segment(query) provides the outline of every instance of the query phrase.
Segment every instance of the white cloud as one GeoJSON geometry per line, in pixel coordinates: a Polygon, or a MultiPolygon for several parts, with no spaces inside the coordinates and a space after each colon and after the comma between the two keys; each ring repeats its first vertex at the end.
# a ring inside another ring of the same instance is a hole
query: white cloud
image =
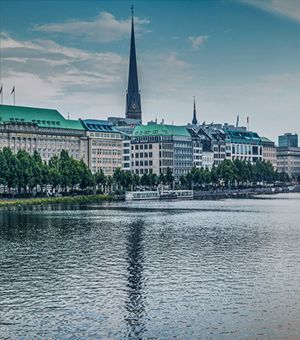
{"type": "Polygon", "coordinates": [[[208,36],[206,35],[202,35],[198,36],[189,36],[188,39],[191,44],[192,49],[195,50],[199,49],[199,47],[203,45],[208,38],[208,36]]]}
{"type": "MultiPolygon", "coordinates": [[[[91,20],[75,20],[59,23],[53,23],[41,25],[35,25],[33,28],[34,31],[49,33],[64,34],[79,37],[84,37],[90,41],[107,42],[115,41],[130,36],[131,24],[131,19],[121,20],[116,19],[116,17],[110,13],[106,12],[100,12],[98,16],[91,20]]],[[[135,29],[138,35],[147,32],[145,25],[149,24],[149,19],[141,19],[135,16],[135,29]]]]}
{"type": "MultiPolygon", "coordinates": [[[[1,41],[2,65],[2,80],[5,91],[5,99],[9,102],[9,89],[16,85],[17,103],[21,105],[55,107],[60,106],[78,113],[89,112],[90,107],[96,108],[99,115],[106,106],[101,104],[100,98],[104,99],[125,92],[125,87],[123,90],[122,76],[129,62],[119,54],[108,52],[95,52],[63,46],[53,41],[38,39],[33,41],[17,40],[3,32],[0,37],[1,41]]],[[[118,111],[113,102],[111,110],[118,111]]]]}
{"type": "Polygon", "coordinates": [[[300,1],[298,0],[240,0],[241,2],[257,7],[261,9],[275,14],[284,16],[288,18],[299,22],[300,20],[300,1]]]}

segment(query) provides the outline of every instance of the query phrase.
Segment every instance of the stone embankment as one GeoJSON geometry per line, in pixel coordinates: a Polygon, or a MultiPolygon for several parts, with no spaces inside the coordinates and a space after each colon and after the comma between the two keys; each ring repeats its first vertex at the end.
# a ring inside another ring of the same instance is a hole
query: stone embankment
{"type": "Polygon", "coordinates": [[[277,187],[254,188],[246,189],[229,189],[223,190],[199,191],[194,191],[194,198],[196,199],[209,200],[213,200],[229,198],[256,198],[260,195],[269,195],[281,193],[300,192],[300,185],[295,185],[297,186],[277,187]]]}

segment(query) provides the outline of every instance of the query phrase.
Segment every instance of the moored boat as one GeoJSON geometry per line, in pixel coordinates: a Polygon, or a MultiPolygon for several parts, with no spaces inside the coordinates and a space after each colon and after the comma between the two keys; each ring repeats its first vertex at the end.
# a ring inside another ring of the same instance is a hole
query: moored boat
{"type": "Polygon", "coordinates": [[[193,190],[165,190],[161,191],[142,191],[130,192],[126,192],[125,197],[126,201],[137,200],[145,200],[166,199],[192,199],[193,197],[193,190]]]}

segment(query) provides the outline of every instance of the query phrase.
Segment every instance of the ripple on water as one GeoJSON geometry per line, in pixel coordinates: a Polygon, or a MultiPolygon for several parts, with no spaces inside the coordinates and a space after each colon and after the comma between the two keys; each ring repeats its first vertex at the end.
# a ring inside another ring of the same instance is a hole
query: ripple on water
{"type": "Polygon", "coordinates": [[[143,202],[92,204],[81,206],[34,207],[11,211],[0,211],[0,338],[54,338],[59,339],[82,338],[200,338],[226,339],[231,338],[278,338],[297,337],[300,333],[300,214],[299,209],[300,195],[274,195],[275,199],[259,200],[143,202]]]}

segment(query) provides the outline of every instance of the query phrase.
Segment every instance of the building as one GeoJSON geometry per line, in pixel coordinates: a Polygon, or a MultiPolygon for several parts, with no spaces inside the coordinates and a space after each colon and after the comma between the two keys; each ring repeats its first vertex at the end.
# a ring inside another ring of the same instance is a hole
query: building
{"type": "Polygon", "coordinates": [[[202,167],[211,170],[213,168],[214,164],[214,153],[212,151],[206,150],[208,151],[202,151],[202,167]]]}
{"type": "Polygon", "coordinates": [[[225,140],[226,136],[224,132],[221,128],[219,128],[209,125],[202,125],[198,130],[198,134],[201,136],[203,145],[203,151],[206,152],[213,152],[213,164],[214,166],[218,166],[223,162],[226,157],[226,144],[225,140]]]}
{"type": "Polygon", "coordinates": [[[131,171],[131,144],[130,135],[123,133],[122,134],[123,138],[122,145],[122,170],[127,171],[131,171]]]}
{"type": "Polygon", "coordinates": [[[82,123],[86,131],[86,134],[88,138],[88,165],[93,174],[99,172],[101,168],[105,175],[109,175],[112,176],[114,171],[118,168],[122,168],[123,140],[121,132],[117,131],[112,124],[106,121],[102,120],[81,120],[82,123]]]}
{"type": "Polygon", "coordinates": [[[48,162],[54,155],[59,155],[62,150],[67,150],[70,156],[78,160],[83,159],[86,164],[88,164],[88,142],[85,130],[80,121],[76,120],[67,120],[56,110],[50,109],[16,106],[4,105],[0,105],[0,150],[4,147],[9,147],[15,154],[20,150],[24,150],[31,154],[36,150],[41,156],[42,160],[48,162]]]}
{"type": "Polygon", "coordinates": [[[277,169],[277,152],[276,147],[274,142],[269,139],[265,137],[261,137],[262,144],[262,148],[263,160],[264,160],[271,163],[273,165],[274,169],[277,169]]]}
{"type": "Polygon", "coordinates": [[[126,97],[126,118],[139,120],[141,123],[142,119],[141,99],[138,82],[137,62],[136,57],[135,38],[134,29],[133,6],[132,8],[131,32],[130,56],[129,66],[128,87],[126,97]]]}
{"type": "Polygon", "coordinates": [[[189,127],[187,127],[187,129],[190,134],[192,139],[193,155],[193,167],[196,168],[200,169],[202,166],[202,142],[201,138],[193,128],[189,127]]]}
{"type": "Polygon", "coordinates": [[[133,173],[141,175],[145,173],[154,173],[158,175],[167,173],[167,169],[170,168],[176,180],[179,180],[181,175],[185,175],[193,168],[193,148],[191,135],[185,127],[162,124],[152,124],[148,125],[144,125],[136,126],[131,139],[131,168],[133,173]]]}
{"type": "Polygon", "coordinates": [[[281,147],[298,147],[298,135],[296,134],[289,133],[285,133],[285,134],[278,137],[278,146],[281,147]]]}
{"type": "Polygon", "coordinates": [[[262,143],[261,139],[257,133],[249,131],[236,129],[235,130],[224,128],[224,132],[226,135],[226,159],[234,160],[237,159],[248,162],[254,163],[259,160],[263,160],[262,143]]]}
{"type": "Polygon", "coordinates": [[[298,147],[278,147],[277,150],[277,168],[278,172],[283,172],[287,173],[290,177],[294,178],[298,178],[300,175],[300,148],[298,147]]]}

